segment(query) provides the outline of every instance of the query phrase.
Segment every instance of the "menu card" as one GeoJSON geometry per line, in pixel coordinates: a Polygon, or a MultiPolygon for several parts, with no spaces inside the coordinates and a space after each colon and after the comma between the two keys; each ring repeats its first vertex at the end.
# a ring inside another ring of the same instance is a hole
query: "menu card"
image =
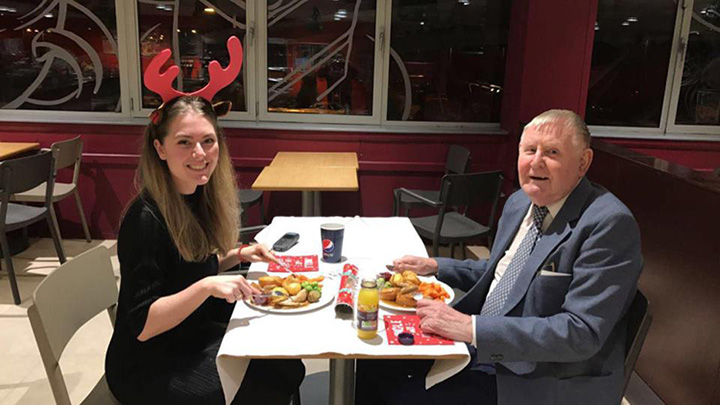
{"type": "Polygon", "coordinates": [[[398,338],[399,334],[404,332],[412,334],[414,339],[414,345],[453,345],[454,341],[432,335],[424,334],[420,328],[420,318],[416,315],[385,315],[384,319],[388,345],[401,345],[398,338]]]}
{"type": "Polygon", "coordinates": [[[275,256],[279,261],[286,265],[286,268],[273,262],[269,263],[268,272],[282,272],[286,273],[291,272],[313,272],[319,270],[318,257],[317,255],[308,255],[304,256],[275,256]]]}

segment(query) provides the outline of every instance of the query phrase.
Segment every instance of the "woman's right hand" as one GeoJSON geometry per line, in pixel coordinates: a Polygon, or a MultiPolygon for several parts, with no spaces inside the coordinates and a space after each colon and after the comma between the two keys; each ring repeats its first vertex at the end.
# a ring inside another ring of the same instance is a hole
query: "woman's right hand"
{"type": "Polygon", "coordinates": [[[234,302],[251,298],[254,292],[256,294],[260,292],[253,286],[241,275],[218,275],[206,277],[203,281],[207,290],[209,295],[218,298],[225,299],[229,304],[234,302]]]}
{"type": "Polygon", "coordinates": [[[409,255],[407,255],[393,261],[393,269],[397,272],[402,272],[408,270],[412,271],[419,275],[432,275],[437,273],[438,269],[438,264],[433,258],[425,258],[409,255]]]}

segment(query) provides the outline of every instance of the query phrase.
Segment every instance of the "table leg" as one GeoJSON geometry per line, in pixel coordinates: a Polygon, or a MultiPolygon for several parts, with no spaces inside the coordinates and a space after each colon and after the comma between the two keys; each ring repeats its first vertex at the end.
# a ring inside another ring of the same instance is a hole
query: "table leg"
{"type": "Polygon", "coordinates": [[[313,199],[314,199],[313,214],[315,216],[321,216],[321,195],[319,191],[313,191],[314,196],[313,199]]]}
{"type": "Polygon", "coordinates": [[[310,191],[302,191],[302,216],[306,217],[314,215],[314,208],[315,204],[314,200],[315,196],[314,192],[310,191]]]}
{"type": "Polygon", "coordinates": [[[319,191],[302,191],[302,216],[321,216],[321,200],[319,191]]]}
{"type": "Polygon", "coordinates": [[[330,359],[329,374],[330,374],[329,395],[329,405],[354,405],[355,359],[330,359]]]}

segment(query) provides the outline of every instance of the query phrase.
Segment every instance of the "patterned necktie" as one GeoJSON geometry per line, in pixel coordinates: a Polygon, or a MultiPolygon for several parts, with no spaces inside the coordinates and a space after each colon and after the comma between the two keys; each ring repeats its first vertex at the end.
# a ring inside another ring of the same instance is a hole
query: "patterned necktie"
{"type": "Polygon", "coordinates": [[[532,213],[533,217],[533,223],[519,246],[505,272],[493,291],[488,295],[481,311],[480,315],[487,316],[499,316],[512,287],[513,287],[521,271],[525,265],[541,233],[542,224],[548,212],[547,207],[540,207],[533,205],[532,213]]]}

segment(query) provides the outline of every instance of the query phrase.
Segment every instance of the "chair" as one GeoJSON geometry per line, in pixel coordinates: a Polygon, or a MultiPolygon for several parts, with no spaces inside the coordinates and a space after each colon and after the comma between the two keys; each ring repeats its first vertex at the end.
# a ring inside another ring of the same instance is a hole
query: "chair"
{"type": "MultiPolygon", "coordinates": [[[[58,405],[71,405],[70,399],[59,362],[61,356],[68,342],[82,326],[102,311],[107,310],[110,320],[114,325],[118,293],[118,289],[112,266],[108,249],[103,246],[98,246],[72,259],[55,270],[42,281],[33,294],[33,303],[28,310],[28,315],[55,400],[58,405]]],[[[108,387],[104,374],[82,404],[117,404],[108,387]]]]}
{"type": "Polygon", "coordinates": [[[649,304],[647,299],[638,288],[638,290],[625,317],[627,321],[626,350],[626,354],[624,366],[624,374],[625,380],[623,390],[625,392],[637,360],[652,322],[652,316],[649,309],[649,304]]]}
{"type": "Polygon", "coordinates": [[[51,204],[54,179],[53,160],[51,153],[47,151],[35,155],[0,162],[0,245],[3,254],[4,264],[8,274],[14,301],[16,305],[21,303],[10,250],[6,232],[24,228],[29,225],[46,219],[60,262],[64,264],[66,260],[60,238],[55,224],[50,217],[48,208],[51,204]],[[46,192],[43,202],[46,204],[42,207],[28,206],[9,203],[10,196],[15,193],[22,192],[32,189],[43,183],[47,183],[46,192]]]}
{"type": "MultiPolygon", "coordinates": [[[[463,174],[467,169],[470,156],[470,151],[464,147],[457,145],[450,145],[445,166],[445,174],[463,174]]],[[[401,196],[400,202],[406,206],[405,212],[405,216],[408,216],[409,209],[413,206],[419,206],[425,203],[409,194],[405,193],[401,196]]],[[[439,202],[440,190],[418,190],[410,189],[412,193],[423,197],[424,199],[439,202]]],[[[400,206],[395,202],[393,210],[393,215],[397,216],[400,212],[400,206]]],[[[395,200],[396,201],[399,188],[392,191],[396,197],[395,200]]]]}
{"type": "MultiPolygon", "coordinates": [[[[51,146],[52,155],[55,160],[55,176],[58,170],[74,165],[72,183],[55,183],[52,195],[52,202],[55,203],[71,195],[74,195],[85,237],[87,242],[91,242],[91,238],[87,222],[84,213],[77,185],[80,169],[80,164],[82,156],[82,141],[80,136],[69,140],[53,143],[51,146]]],[[[21,193],[17,193],[12,197],[12,201],[23,202],[41,203],[45,202],[46,184],[44,183],[34,188],[21,193]]],[[[50,215],[55,224],[60,238],[59,228],[56,213],[53,204],[49,205],[50,215]]]]}
{"type": "Polygon", "coordinates": [[[424,217],[409,218],[419,235],[433,241],[433,255],[438,256],[439,244],[451,244],[451,255],[454,256],[454,244],[459,243],[462,249],[463,259],[465,255],[464,243],[469,240],[481,237],[488,237],[488,247],[491,248],[494,229],[495,216],[503,177],[500,170],[482,173],[462,174],[449,174],[444,176],[438,201],[433,201],[404,188],[399,189],[396,195],[396,205],[400,208],[403,194],[408,194],[430,207],[438,207],[438,215],[424,217]],[[486,226],[481,224],[466,216],[470,207],[483,202],[490,203],[490,215],[486,226]]]}
{"type": "Polygon", "coordinates": [[[263,190],[242,189],[238,189],[238,199],[240,204],[241,212],[241,223],[245,223],[245,211],[249,208],[254,205],[259,204],[260,217],[262,222],[262,224],[266,224],[266,221],[263,203],[263,190]]]}

